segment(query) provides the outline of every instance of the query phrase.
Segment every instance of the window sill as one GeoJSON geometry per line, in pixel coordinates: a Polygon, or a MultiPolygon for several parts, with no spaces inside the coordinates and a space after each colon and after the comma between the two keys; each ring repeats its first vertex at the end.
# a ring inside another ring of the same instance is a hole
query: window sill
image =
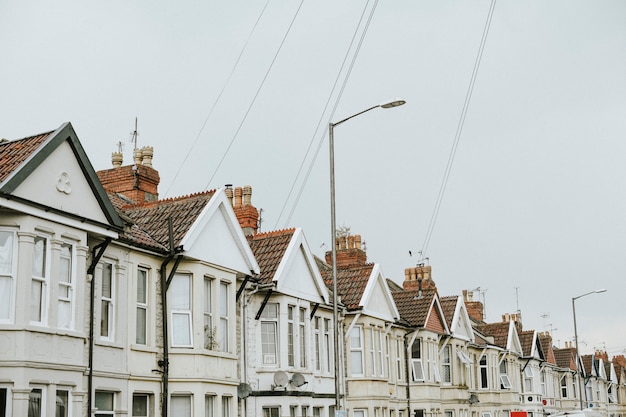
{"type": "Polygon", "coordinates": [[[152,353],[159,353],[158,349],[152,346],[147,345],[135,344],[131,344],[130,346],[130,350],[134,351],[152,353]]]}
{"type": "Polygon", "coordinates": [[[120,349],[124,349],[124,345],[118,342],[105,340],[100,339],[96,339],[95,341],[94,339],[94,345],[98,346],[115,348],[120,349]]]}

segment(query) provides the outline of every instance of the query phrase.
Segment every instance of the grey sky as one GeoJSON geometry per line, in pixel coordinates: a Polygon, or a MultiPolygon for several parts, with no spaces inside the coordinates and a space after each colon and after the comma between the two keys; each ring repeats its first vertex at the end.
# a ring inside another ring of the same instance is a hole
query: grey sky
{"type": "MultiPolygon", "coordinates": [[[[253,205],[263,209],[263,231],[301,225],[314,252],[322,257],[329,241],[328,145],[326,137],[290,222],[286,222],[302,183],[301,177],[290,200],[288,194],[311,140],[315,152],[330,119],[330,110],[322,113],[363,10],[367,20],[373,1],[304,1],[278,56],[277,50],[301,2],[270,1],[207,125],[200,131],[266,2],[126,1],[95,2],[67,1],[0,1],[0,136],[12,139],[52,129],[71,120],[96,170],[110,167],[110,155],[120,140],[125,143],[125,162],[131,162],[130,134],[136,115],[139,119],[139,145],[155,147],[154,167],[161,172],[161,197],[171,197],[215,187],[253,185],[253,205]]],[[[448,186],[428,251],[434,278],[442,295],[460,294],[463,289],[482,288],[489,321],[498,321],[503,313],[521,310],[525,329],[553,330],[557,346],[573,338],[571,298],[601,287],[609,291],[577,300],[578,329],[583,352],[606,347],[610,355],[626,352],[625,312],[622,299],[625,292],[626,200],[623,187],[626,171],[626,2],[561,0],[498,1],[448,186]]],[[[392,98],[403,97],[408,105],[391,110],[376,109],[336,128],[337,222],[364,236],[370,261],[379,262],[386,275],[401,283],[404,268],[414,265],[423,243],[449,155],[491,1],[379,1],[334,117],[335,121],[392,98]]]]}

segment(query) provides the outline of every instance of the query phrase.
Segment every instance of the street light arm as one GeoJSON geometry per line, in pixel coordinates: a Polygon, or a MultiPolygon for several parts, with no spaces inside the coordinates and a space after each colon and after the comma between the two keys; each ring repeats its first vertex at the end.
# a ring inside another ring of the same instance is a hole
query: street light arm
{"type": "Polygon", "coordinates": [[[375,105],[350,116],[339,121],[334,123],[330,123],[330,124],[333,128],[349,120],[362,114],[382,106],[380,105],[375,105]]]}

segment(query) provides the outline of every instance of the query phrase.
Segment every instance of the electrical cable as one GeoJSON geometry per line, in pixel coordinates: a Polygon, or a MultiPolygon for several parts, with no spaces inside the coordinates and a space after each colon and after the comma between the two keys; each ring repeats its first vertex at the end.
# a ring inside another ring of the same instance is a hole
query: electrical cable
{"type": "Polygon", "coordinates": [[[299,13],[304,2],[304,0],[301,1],[279,46],[262,80],[242,119],[231,140],[205,187],[205,191],[208,190],[209,186],[220,168],[243,126],[263,87],[267,79],[288,36],[299,13]]]}
{"type": "Polygon", "coordinates": [[[426,235],[420,253],[421,261],[425,260],[426,254],[439,213],[447,186],[455,156],[463,129],[478,72],[489,31],[494,10],[496,4],[496,0],[492,0],[485,25],[482,35],[478,53],[475,62],[462,110],[458,123],[453,143],[435,205],[428,227],[426,235]]]}
{"type": "Polygon", "coordinates": [[[182,169],[198,142],[203,131],[217,104],[220,100],[232,77],[235,72],[251,38],[257,27],[269,3],[269,0],[267,0],[247,38],[231,70],[229,75],[222,88],[212,105],[198,133],[196,138],[185,157],[181,163],[164,195],[167,195],[175,182],[182,169]]]}
{"type": "MultiPolygon", "coordinates": [[[[283,215],[287,205],[294,191],[313,145],[316,137],[319,131],[322,126],[322,122],[327,111],[331,100],[334,94],[347,61],[354,44],[370,1],[368,0],[365,5],[350,42],[332,87],[330,91],[314,132],[310,139],[309,144],[300,164],[298,171],[295,176],[287,196],[275,223],[274,228],[276,230],[283,215]]],[[[293,206],[284,227],[286,228],[291,218],[294,208],[293,206]]],[[[305,178],[308,178],[311,168],[310,166],[305,178]]],[[[331,113],[331,119],[334,114],[337,104],[331,113]]],[[[315,156],[316,157],[320,147],[319,144],[315,156]]],[[[324,135],[320,139],[320,144],[322,143],[324,135]]],[[[297,199],[299,201],[299,195],[297,199]]]]}
{"type": "MultiPolygon", "coordinates": [[[[362,33],[345,77],[329,118],[329,121],[332,120],[348,82],[352,71],[366,35],[378,4],[378,0],[375,0],[362,33]]],[[[289,223],[294,213],[298,203],[303,193],[304,189],[320,151],[323,141],[323,140],[327,133],[325,130],[323,134],[320,138],[316,151],[307,171],[306,175],[300,188],[287,220],[285,224],[289,223]]],[[[367,5],[367,3],[364,11],[365,12],[367,5]]]]}

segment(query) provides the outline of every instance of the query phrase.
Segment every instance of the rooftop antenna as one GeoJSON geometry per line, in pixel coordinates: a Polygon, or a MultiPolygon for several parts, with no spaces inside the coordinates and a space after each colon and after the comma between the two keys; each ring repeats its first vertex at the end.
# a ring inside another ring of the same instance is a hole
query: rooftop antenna
{"type": "Polygon", "coordinates": [[[259,234],[261,232],[261,228],[263,220],[262,216],[263,214],[263,208],[260,208],[259,211],[259,215],[257,227],[258,231],[259,234]]]}
{"type": "Polygon", "coordinates": [[[137,117],[135,117],[135,127],[133,132],[131,132],[131,137],[130,141],[134,144],[133,149],[137,149],[138,130],[137,127],[138,124],[137,117]]]}
{"type": "Polygon", "coordinates": [[[120,141],[115,145],[117,145],[118,153],[123,153],[124,145],[122,141],[120,141]]]}

